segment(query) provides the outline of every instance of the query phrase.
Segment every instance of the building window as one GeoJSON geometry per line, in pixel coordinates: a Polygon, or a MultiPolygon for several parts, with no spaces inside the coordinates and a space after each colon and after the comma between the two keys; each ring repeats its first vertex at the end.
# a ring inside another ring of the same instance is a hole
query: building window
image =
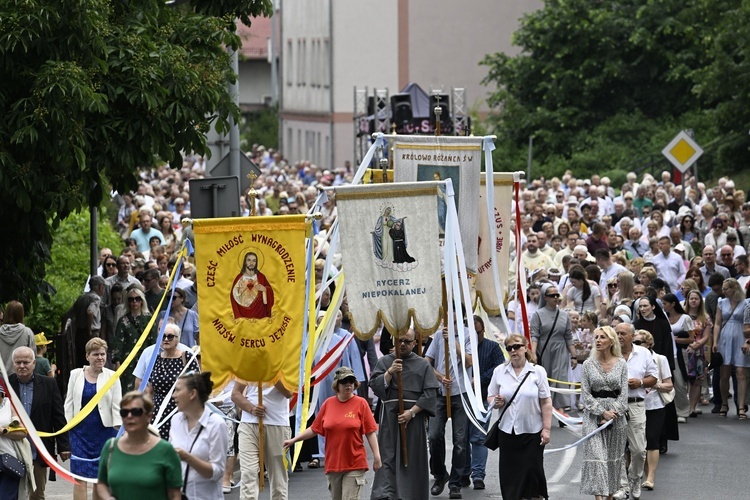
{"type": "Polygon", "coordinates": [[[322,73],[322,77],[321,81],[324,88],[330,88],[330,80],[329,82],[331,64],[330,57],[330,44],[328,39],[324,39],[323,43],[322,58],[321,69],[322,73]]]}

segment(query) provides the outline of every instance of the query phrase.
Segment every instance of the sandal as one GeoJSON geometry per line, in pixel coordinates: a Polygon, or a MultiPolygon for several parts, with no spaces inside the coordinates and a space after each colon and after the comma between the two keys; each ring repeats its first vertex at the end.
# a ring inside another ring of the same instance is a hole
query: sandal
{"type": "Polygon", "coordinates": [[[320,467],[320,463],[319,459],[315,458],[308,463],[308,468],[311,469],[316,469],[320,467]]]}
{"type": "Polygon", "coordinates": [[[728,405],[722,405],[719,414],[719,416],[724,417],[726,417],[728,412],[728,405]]]}
{"type": "Polygon", "coordinates": [[[747,410],[741,409],[739,410],[738,411],[738,419],[740,420],[744,420],[748,419],[748,417],[746,411],[747,410]]]}

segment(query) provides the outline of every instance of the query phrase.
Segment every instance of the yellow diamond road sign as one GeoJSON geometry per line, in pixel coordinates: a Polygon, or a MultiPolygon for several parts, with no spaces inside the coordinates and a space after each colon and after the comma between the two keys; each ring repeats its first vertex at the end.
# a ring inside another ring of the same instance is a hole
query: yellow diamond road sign
{"type": "Polygon", "coordinates": [[[684,131],[680,131],[675,137],[662,151],[662,154],[682,173],[686,172],[703,153],[702,148],[684,131]]]}

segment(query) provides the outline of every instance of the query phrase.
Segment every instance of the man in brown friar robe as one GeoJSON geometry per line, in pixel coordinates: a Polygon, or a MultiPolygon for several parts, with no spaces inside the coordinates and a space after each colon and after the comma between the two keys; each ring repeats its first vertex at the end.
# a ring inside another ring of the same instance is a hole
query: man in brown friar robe
{"type": "Polygon", "coordinates": [[[402,359],[397,359],[394,353],[383,356],[377,363],[371,375],[370,386],[382,403],[379,414],[379,424],[378,441],[381,453],[382,467],[375,472],[371,499],[406,500],[426,500],[430,498],[429,485],[429,459],[427,448],[426,418],[435,416],[437,398],[439,385],[431,365],[423,358],[412,352],[415,345],[415,330],[410,330],[397,338],[395,343],[402,359]],[[408,457],[408,469],[402,466],[400,423],[406,423],[406,441],[408,457]],[[397,378],[399,371],[402,377],[404,412],[399,414],[397,378]]]}

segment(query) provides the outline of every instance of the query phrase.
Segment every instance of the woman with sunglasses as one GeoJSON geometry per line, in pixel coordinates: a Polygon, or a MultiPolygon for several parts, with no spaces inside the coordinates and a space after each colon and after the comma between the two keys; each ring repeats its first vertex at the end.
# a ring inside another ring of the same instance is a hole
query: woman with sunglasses
{"type": "MultiPolygon", "coordinates": [[[[136,286],[130,285],[125,295],[124,307],[125,313],[118,321],[114,338],[111,339],[112,347],[111,357],[117,369],[133,349],[136,343],[151,320],[151,316],[146,301],[144,292],[136,286]]],[[[121,382],[125,390],[132,389],[134,380],[132,375],[135,364],[133,361],[121,376],[121,382]]],[[[155,330],[152,326],[146,343],[155,343],[155,330]]]]}
{"type": "Polygon", "coordinates": [[[348,500],[359,499],[364,483],[365,472],[369,469],[363,436],[366,438],[373,453],[373,470],[377,471],[382,465],[376,432],[377,428],[372,412],[366,400],[356,395],[359,383],[352,368],[344,366],[336,370],[332,386],[335,396],[330,397],[323,402],[311,427],[294,437],[283,442],[284,450],[296,443],[320,435],[325,436],[325,472],[332,500],[348,500]]]}
{"type": "Polygon", "coordinates": [[[183,486],[183,493],[190,499],[219,500],[223,498],[222,479],[226,465],[226,455],[228,447],[228,436],[223,418],[213,412],[205,406],[213,386],[210,372],[199,373],[189,372],[179,377],[176,383],[173,397],[179,411],[172,420],[170,440],[182,462],[183,486]]]}
{"type": "Polygon", "coordinates": [[[105,257],[105,258],[102,264],[102,269],[101,276],[106,279],[117,274],[117,260],[113,255],[109,255],[105,257]]]}
{"type": "MultiPolygon", "coordinates": [[[[71,460],[71,472],[84,477],[95,479],[98,474],[97,462],[87,461],[98,457],[105,442],[116,435],[117,429],[122,423],[119,411],[122,394],[120,381],[116,380],[110,390],[106,392],[98,404],[97,410],[92,412],[78,425],[71,430],[70,437],[72,455],[71,460]]],[[[64,406],[66,419],[70,422],[107,382],[114,375],[113,371],[104,367],[107,357],[107,343],[96,336],[87,342],[85,348],[87,366],[75,369],[71,372],[64,406]]],[[[74,485],[74,500],[83,500],[87,499],[87,483],[74,485]]]]}
{"type": "MultiPolygon", "coordinates": [[[[542,286],[538,310],[531,316],[530,323],[531,343],[532,349],[538,358],[537,362],[544,367],[551,378],[560,381],[567,381],[569,373],[569,367],[575,368],[577,364],[576,354],[570,318],[567,313],[559,308],[560,294],[556,286],[547,283],[542,286]]],[[[569,396],[557,393],[552,397],[554,407],[561,411],[569,407],[569,396]]],[[[567,385],[554,382],[554,387],[569,388],[567,385]]]]}
{"type": "Polygon", "coordinates": [[[547,373],[542,366],[534,364],[534,354],[528,349],[526,338],[518,334],[511,334],[506,337],[505,347],[510,359],[495,368],[488,390],[488,403],[502,412],[507,404],[511,405],[502,414],[502,419],[497,423],[499,432],[499,475],[502,497],[509,499],[534,498],[548,498],[547,486],[543,463],[544,447],[549,444],[552,415],[551,393],[547,379],[547,373]]]}
{"type": "Polygon", "coordinates": [[[125,431],[122,437],[109,439],[101,450],[96,491],[99,498],[106,499],[170,500],[180,500],[183,480],[180,458],[172,445],[149,432],[149,423],[153,415],[154,405],[148,396],[139,391],[131,391],[124,395],[121,401],[120,413],[125,431]]]}
{"type": "Polygon", "coordinates": [[[581,383],[581,397],[583,404],[583,435],[587,435],[609,420],[613,422],[604,432],[600,432],[584,443],[584,454],[581,483],[581,493],[594,495],[597,500],[610,499],[619,488],[621,469],[627,435],[627,424],[625,416],[628,408],[628,375],[627,364],[622,356],[619,340],[613,328],[607,326],[594,329],[594,348],[591,352],[589,359],[584,362],[581,383]]]}
{"type": "MultiPolygon", "coordinates": [[[[181,374],[191,371],[200,371],[197,360],[193,355],[179,348],[181,332],[179,326],[173,323],[167,323],[164,327],[164,334],[162,339],[160,355],[156,358],[146,391],[151,393],[156,410],[153,423],[159,428],[159,432],[162,438],[168,439],[171,425],[171,414],[176,407],[176,403],[173,398],[165,399],[181,374]]],[[[136,378],[136,387],[140,386],[141,378],[136,378]]]]}
{"type": "MultiPolygon", "coordinates": [[[[172,305],[169,315],[180,328],[181,333],[180,340],[183,344],[191,348],[199,343],[199,326],[198,315],[196,311],[189,309],[185,306],[186,292],[180,288],[176,288],[174,293],[172,305]]],[[[162,312],[159,316],[163,316],[162,312]]]]}

